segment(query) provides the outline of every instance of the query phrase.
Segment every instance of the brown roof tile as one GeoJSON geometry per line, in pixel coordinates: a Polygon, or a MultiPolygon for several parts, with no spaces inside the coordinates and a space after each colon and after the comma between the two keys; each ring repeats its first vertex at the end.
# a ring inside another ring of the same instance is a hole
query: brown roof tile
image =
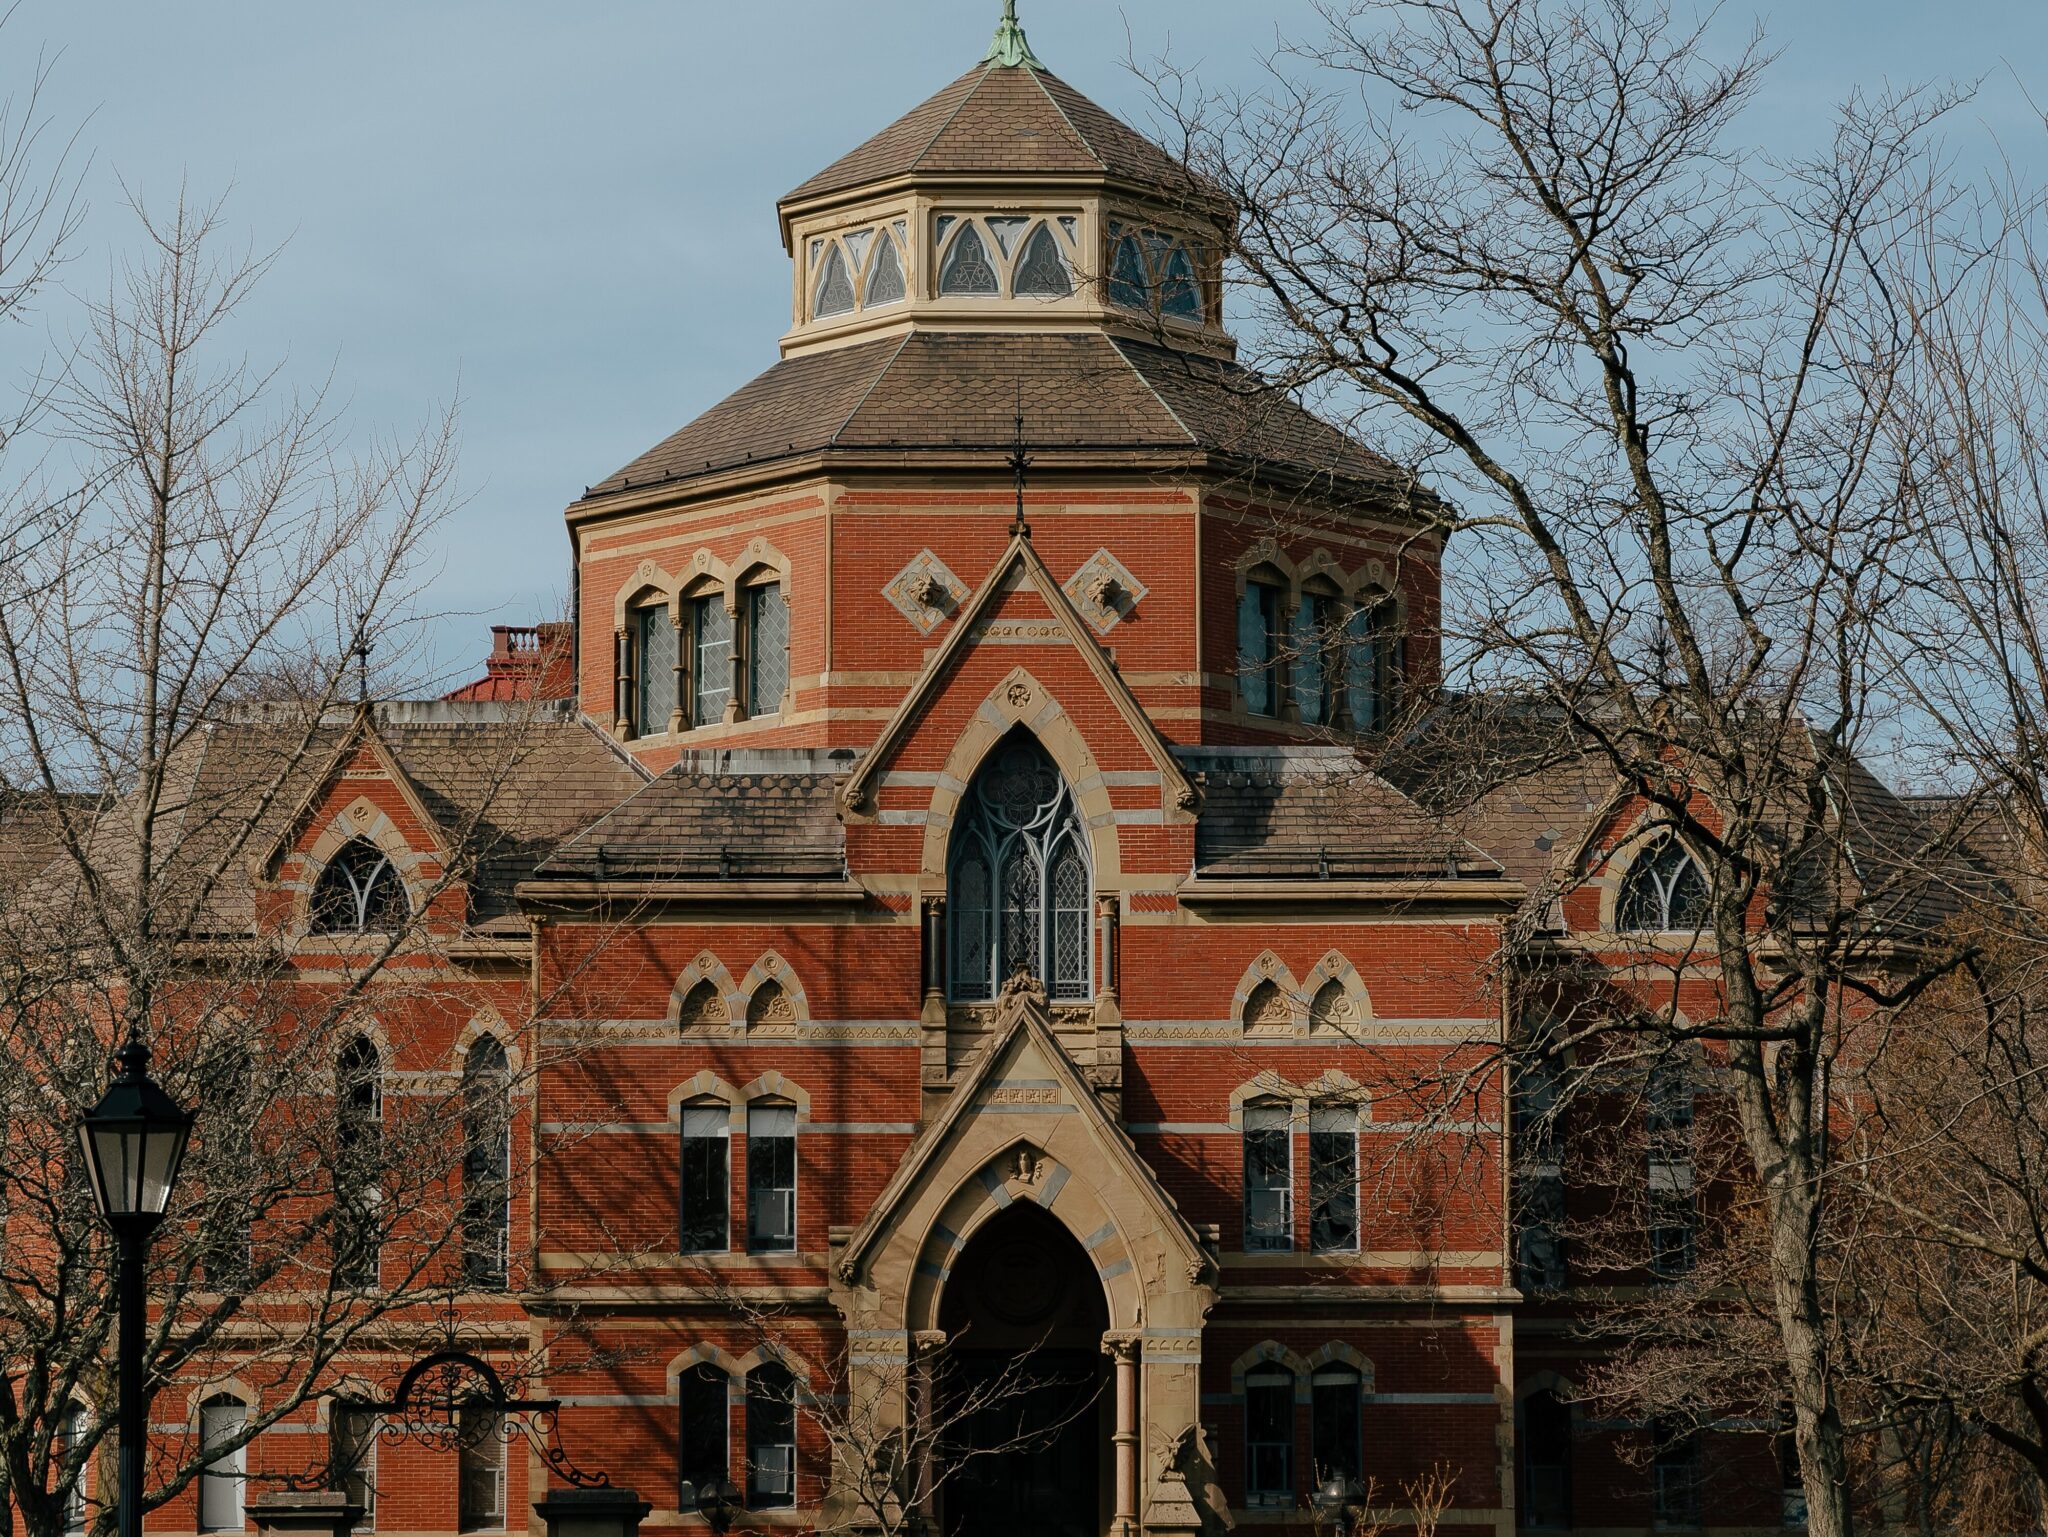
{"type": "Polygon", "coordinates": [[[1184,190],[1195,185],[1188,171],[1161,148],[1047,71],[982,62],[787,194],[786,203],[919,172],[934,174],[996,172],[1098,173],[1148,185],[1184,190]]]}
{"type": "Polygon", "coordinates": [[[596,486],[592,496],[830,448],[885,448],[921,451],[1009,446],[1021,394],[1027,440],[1034,450],[1198,449],[1313,476],[1382,481],[1392,473],[1390,463],[1308,413],[1299,403],[1249,372],[1219,360],[1090,333],[922,332],[786,359],[596,486]]]}

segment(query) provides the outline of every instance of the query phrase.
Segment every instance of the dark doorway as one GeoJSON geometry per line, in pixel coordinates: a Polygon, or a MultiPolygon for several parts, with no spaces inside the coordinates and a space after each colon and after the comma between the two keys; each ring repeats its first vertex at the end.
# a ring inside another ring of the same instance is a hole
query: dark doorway
{"type": "Polygon", "coordinates": [[[943,1390],[949,1408],[952,1473],[941,1493],[942,1528],[949,1537],[1094,1537],[1105,1528],[1108,1507],[1103,1484],[1113,1409],[1100,1337],[1107,1326],[1106,1302],[1085,1251],[1056,1220],[1029,1203],[1018,1203],[989,1222],[962,1251],[941,1302],[940,1324],[952,1342],[943,1390]]]}

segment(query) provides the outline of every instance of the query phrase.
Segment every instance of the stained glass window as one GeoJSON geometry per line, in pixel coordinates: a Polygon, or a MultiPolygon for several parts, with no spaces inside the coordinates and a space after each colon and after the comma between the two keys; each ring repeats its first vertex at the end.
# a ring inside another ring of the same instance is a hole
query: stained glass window
{"type": "Polygon", "coordinates": [[[1707,920],[1708,883],[1695,860],[1676,838],[1666,833],[1638,853],[1623,876],[1616,903],[1617,929],[1623,932],[1698,932],[1707,920]]]}
{"type": "Polygon", "coordinates": [[[1391,720],[1397,668],[1396,610],[1392,598],[1368,597],[1355,604],[1345,625],[1344,678],[1352,726],[1359,731],[1385,730],[1391,720]]]}
{"type": "Polygon", "coordinates": [[[850,312],[855,306],[854,290],[842,248],[835,242],[829,247],[818,281],[813,313],[820,318],[850,312]]]}
{"type": "Polygon", "coordinates": [[[1066,297],[1072,293],[1072,283],[1056,240],[1049,226],[1040,223],[1026,243],[1016,269],[1014,291],[1021,296],[1066,297]]]}
{"type": "Polygon", "coordinates": [[[397,930],[410,916],[410,906],[403,882],[387,854],[370,839],[358,837],[347,842],[328,860],[317,879],[311,901],[312,928],[319,933],[387,933],[397,930]]]}
{"type": "Polygon", "coordinates": [[[1164,314],[1196,319],[1201,317],[1201,298],[1192,260],[1186,247],[1176,244],[1164,265],[1161,284],[1161,307],[1164,314]]]}
{"type": "Polygon", "coordinates": [[[990,262],[983,242],[975,226],[970,223],[963,226],[953,241],[941,269],[940,292],[946,295],[993,295],[1000,291],[996,272],[990,262]]]}
{"type": "Polygon", "coordinates": [[[1109,295],[1112,302],[1123,307],[1143,310],[1150,308],[1149,283],[1137,236],[1126,233],[1115,238],[1109,284],[1109,295]]]}
{"type": "Polygon", "coordinates": [[[870,308],[901,301],[906,296],[906,282],[896,240],[885,236],[879,241],[875,256],[868,270],[864,305],[870,308]]]}
{"type": "Polygon", "coordinates": [[[667,733],[676,695],[677,634],[667,603],[649,604],[633,611],[636,666],[633,731],[637,737],[667,733]]]}
{"type": "Polygon", "coordinates": [[[746,713],[751,717],[773,714],[781,709],[788,678],[788,612],[779,583],[764,583],[746,589],[747,643],[746,665],[747,683],[746,713]]]}
{"type": "Polygon", "coordinates": [[[715,724],[721,720],[732,691],[733,617],[725,608],[723,595],[713,594],[695,599],[690,603],[693,695],[691,718],[693,725],[715,724]]]}
{"type": "Polygon", "coordinates": [[[1249,581],[1240,597],[1238,616],[1238,668],[1243,706],[1251,714],[1278,716],[1281,707],[1280,626],[1280,589],[1263,581],[1249,581]]]}
{"type": "Polygon", "coordinates": [[[1020,730],[1003,743],[984,765],[965,796],[949,859],[952,997],[966,1001],[990,999],[1009,976],[1020,971],[1044,981],[1053,999],[1086,999],[1093,985],[1089,919],[1092,884],[1084,836],[1070,789],[1037,739],[1020,730]]]}
{"type": "Polygon", "coordinates": [[[1031,221],[1025,217],[1007,216],[986,218],[985,224],[996,240],[1004,256],[1009,256],[1015,253],[1018,240],[1031,221]]]}

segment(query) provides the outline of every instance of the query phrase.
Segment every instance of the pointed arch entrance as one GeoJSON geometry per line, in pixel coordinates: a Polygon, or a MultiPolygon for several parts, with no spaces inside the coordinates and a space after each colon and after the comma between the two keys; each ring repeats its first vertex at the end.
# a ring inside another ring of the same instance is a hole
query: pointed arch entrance
{"type": "Polygon", "coordinates": [[[1098,1537],[1113,1520],[1113,1381],[1101,1343],[1108,1324],[1107,1300],[1087,1254],[1063,1224],[1034,1203],[1020,1200],[995,1215],[965,1244],[941,1293],[939,1318],[951,1346],[939,1388],[947,1407],[958,1468],[942,1488],[941,1531],[952,1537],[1098,1537]]]}

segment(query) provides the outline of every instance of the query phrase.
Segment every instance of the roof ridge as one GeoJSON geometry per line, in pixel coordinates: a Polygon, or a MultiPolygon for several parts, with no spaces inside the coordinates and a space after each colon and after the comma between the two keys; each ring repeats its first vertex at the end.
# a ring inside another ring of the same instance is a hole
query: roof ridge
{"type": "Polygon", "coordinates": [[[1136,363],[1123,349],[1123,339],[1112,335],[1106,338],[1124,362],[1127,368],[1151,396],[1178,429],[1189,444],[1199,444],[1200,440],[1177,411],[1173,408],[1136,363]]]}
{"type": "Polygon", "coordinates": [[[826,446],[836,445],[875,391],[886,378],[913,337],[919,333],[914,327],[905,331],[894,350],[890,352],[867,386],[839,424],[825,439],[826,446]]]}
{"type": "Polygon", "coordinates": [[[916,169],[976,93],[987,81],[998,65],[986,59],[980,65],[980,76],[955,105],[929,137],[924,145],[909,161],[910,169],[916,169]]]}
{"type": "Polygon", "coordinates": [[[1029,72],[1031,79],[1086,152],[1095,162],[1098,168],[1107,173],[1110,168],[1102,153],[1079,127],[1045,84],[1046,77],[1057,78],[1052,72],[1042,68],[1029,72]]]}

